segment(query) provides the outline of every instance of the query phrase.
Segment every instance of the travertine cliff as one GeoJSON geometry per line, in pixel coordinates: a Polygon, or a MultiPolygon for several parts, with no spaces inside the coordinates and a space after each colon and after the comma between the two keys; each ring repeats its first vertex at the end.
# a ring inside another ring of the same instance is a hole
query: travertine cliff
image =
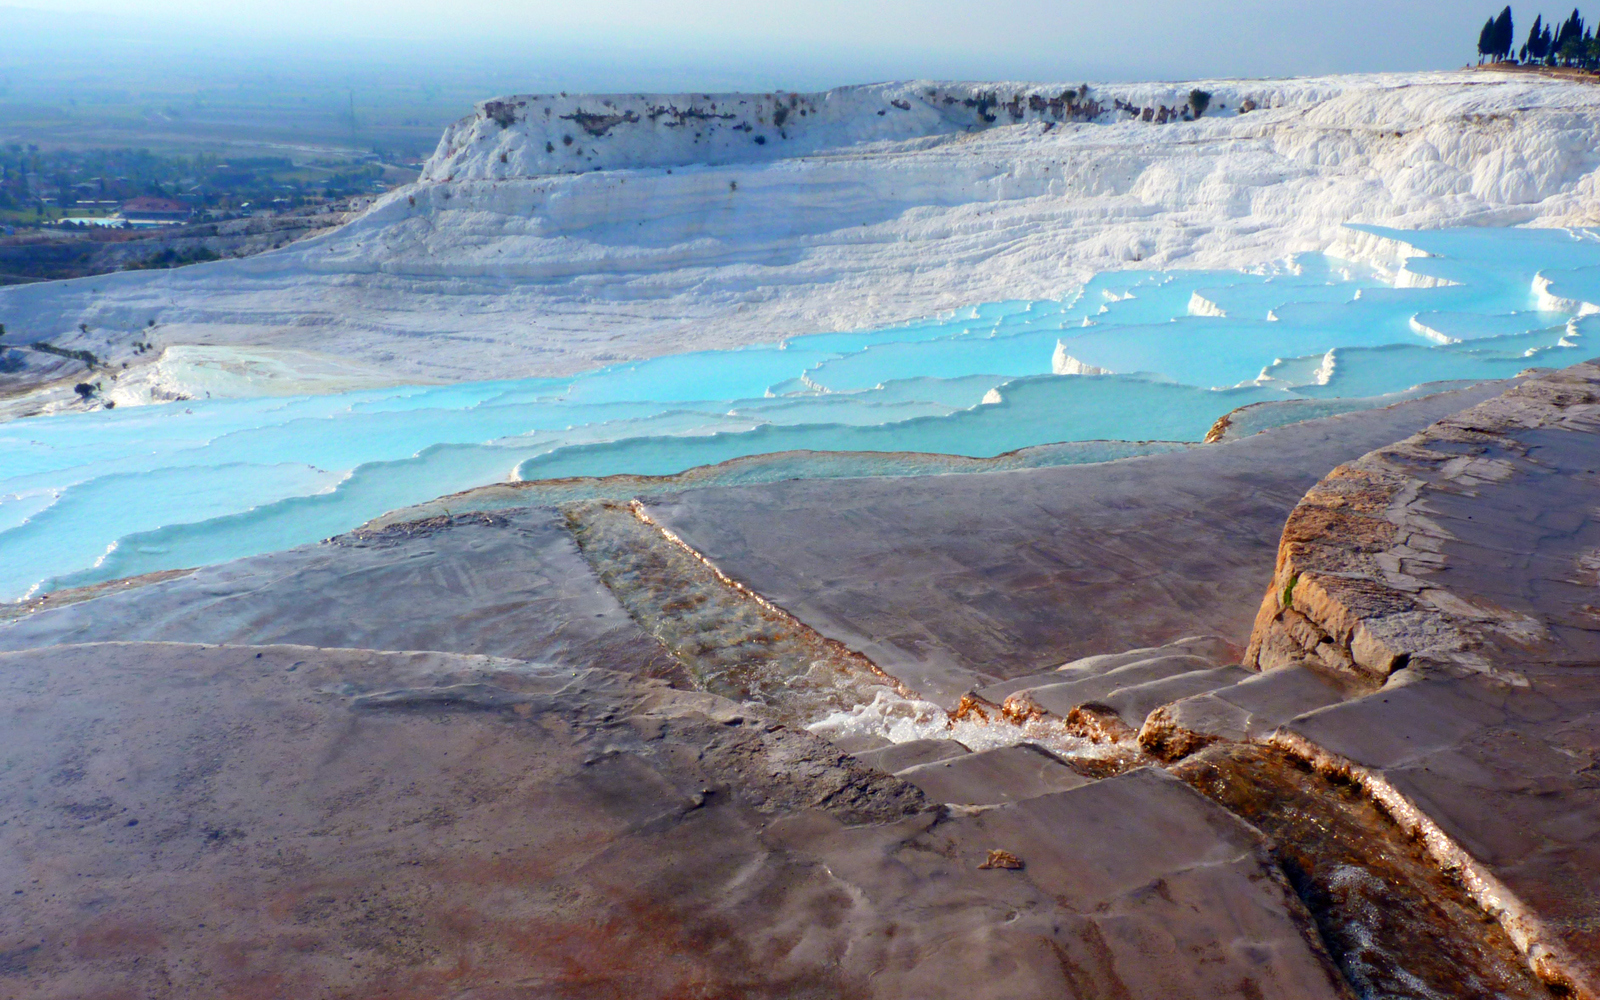
{"type": "MultiPolygon", "coordinates": [[[[1567,81],[1432,73],[1274,80],[1092,85],[904,82],[807,94],[559,94],[504,96],[448,128],[420,183],[387,195],[350,225],[263,255],[159,272],[132,272],[0,290],[5,345],[46,341],[136,369],[158,356],[137,351],[154,320],[156,346],[267,347],[329,355],[409,381],[565,374],[620,360],[776,341],[792,334],[883,325],[984,301],[1062,296],[1097,272],[1123,267],[1248,268],[1331,247],[1359,256],[1371,250],[1341,228],[1352,221],[1419,229],[1459,225],[1583,225],[1595,222],[1600,89],[1567,81]],[[1145,122],[1143,108],[1173,108],[1195,85],[1213,92],[1211,109],[1199,121],[1145,122]]],[[[334,368],[318,376],[331,391],[373,375],[334,368]]]]}

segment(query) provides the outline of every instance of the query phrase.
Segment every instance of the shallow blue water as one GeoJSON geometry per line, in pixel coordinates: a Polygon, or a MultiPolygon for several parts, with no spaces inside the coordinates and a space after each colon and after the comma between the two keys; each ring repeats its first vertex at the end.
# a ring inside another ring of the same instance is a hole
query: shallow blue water
{"type": "Polygon", "coordinates": [[[1285,399],[1375,397],[1436,380],[1504,378],[1532,365],[1567,365],[1593,354],[1581,302],[1600,302],[1600,241],[1592,232],[1479,229],[1393,234],[1433,256],[1408,261],[1410,274],[1449,283],[1434,287],[1392,287],[1369,268],[1310,254],[1263,272],[1124,272],[1099,275],[1066,300],[993,302],[887,329],[793,336],[776,346],[680,355],[618,365],[575,377],[374,390],[315,397],[209,400],[0,423],[0,599],[161,569],[205,563],[316,541],[390,510],[487,482],[619,474],[667,475],[713,462],[784,451],[925,452],[984,457],[1045,443],[1104,439],[1198,441],[1218,416],[1248,403],[1285,399]],[[1535,284],[1542,274],[1551,293],[1573,304],[1541,313],[1535,284]],[[1057,375],[1057,366],[1115,374],[1057,375]]]}

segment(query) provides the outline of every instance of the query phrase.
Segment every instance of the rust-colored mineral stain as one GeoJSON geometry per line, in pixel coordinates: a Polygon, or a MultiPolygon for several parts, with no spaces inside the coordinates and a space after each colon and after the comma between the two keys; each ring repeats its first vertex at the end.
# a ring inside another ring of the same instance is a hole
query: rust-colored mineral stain
{"type": "Polygon", "coordinates": [[[977,866],[980,869],[992,869],[1019,870],[1024,868],[1024,862],[1017,855],[1002,849],[991,849],[986,860],[977,866]]]}
{"type": "Polygon", "coordinates": [[[1278,750],[1254,745],[1229,743],[1210,746],[1173,767],[1171,772],[1268,835],[1276,859],[1312,915],[1330,953],[1359,996],[1420,1000],[1442,997],[1548,998],[1557,995],[1533,975],[1503,929],[1475,906],[1462,887],[1435,866],[1419,845],[1356,788],[1331,781],[1278,750]]]}
{"type": "Polygon", "coordinates": [[[104,919],[96,922],[79,934],[73,942],[72,951],[75,957],[82,959],[104,958],[111,956],[141,956],[151,954],[162,948],[165,942],[164,935],[152,924],[135,920],[104,919]]]}

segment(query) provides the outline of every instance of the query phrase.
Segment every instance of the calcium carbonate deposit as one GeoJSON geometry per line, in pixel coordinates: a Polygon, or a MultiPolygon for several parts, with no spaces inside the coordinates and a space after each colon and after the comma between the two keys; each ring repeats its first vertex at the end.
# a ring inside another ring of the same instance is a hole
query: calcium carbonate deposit
{"type": "MultiPolygon", "coordinates": [[[[1442,382],[1504,378],[1531,367],[1569,365],[1592,350],[1600,239],[1585,231],[1492,229],[1403,233],[1368,228],[1349,235],[1350,244],[1388,244],[1401,263],[1390,270],[1310,254],[1259,272],[1115,272],[1095,277],[1069,299],[989,303],[913,324],[859,333],[797,335],[774,346],[668,356],[571,377],[376,389],[310,396],[196,400],[18,420],[0,427],[0,596],[217,561],[315,541],[392,510],[487,482],[619,475],[660,476],[749,456],[800,451],[884,453],[882,474],[942,472],[937,462],[909,469],[900,452],[986,457],[1055,442],[1086,443],[1037,456],[1035,463],[1100,461],[1174,446],[1115,442],[1198,442],[1219,417],[1249,403],[1356,399],[1375,406],[1442,382]]],[[[779,464],[774,475],[807,474],[803,468],[779,464]]],[[[870,462],[841,474],[874,474],[870,462]]],[[[1287,405],[1282,420],[1309,415],[1287,405]]]]}
{"type": "MultiPolygon", "coordinates": [[[[1298,401],[1300,409],[1252,410],[1251,427],[1311,412],[1309,400],[1383,402],[1431,383],[1496,378],[1582,359],[1600,295],[1600,242],[1593,236],[1600,88],[1478,73],[1202,83],[1214,95],[1203,119],[1182,120],[1190,85],[891,84],[808,94],[518,96],[488,102],[445,133],[419,184],[394,192],[344,229],[253,258],[0,289],[7,385],[66,380],[0,401],[0,414],[47,413],[0,426],[0,598],[313,542],[391,510],[487,482],[621,474],[664,475],[734,459],[799,450],[987,457],[1056,442],[1199,442],[1219,417],[1247,404],[1298,401]],[[101,387],[85,409],[70,385],[86,376],[101,387]]],[[[1175,445],[1083,444],[1040,461],[1097,461],[1175,445]]]]}
{"type": "Polygon", "coordinates": [[[989,301],[1062,299],[1095,274],[1118,269],[1249,269],[1340,244],[1346,222],[1405,228],[1595,224],[1600,91],[1588,84],[1490,73],[1443,73],[1164,84],[884,84],[810,94],[526,95],[490,101],[445,133],[419,184],[390,194],[348,227],[260,256],[164,271],[133,272],[0,290],[4,342],[88,350],[129,374],[111,395],[122,402],[179,394],[267,392],[576,373],[616,361],[777,341],[800,333],[874,328],[989,301]],[[1196,122],[1174,115],[1194,86],[1211,91],[1210,109],[1196,122]],[[147,365],[173,345],[246,348],[242,354],[178,355],[147,365]]]}

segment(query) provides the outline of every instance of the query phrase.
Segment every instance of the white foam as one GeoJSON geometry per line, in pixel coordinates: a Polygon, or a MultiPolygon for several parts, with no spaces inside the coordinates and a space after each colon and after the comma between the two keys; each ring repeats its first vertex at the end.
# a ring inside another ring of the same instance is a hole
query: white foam
{"type": "Polygon", "coordinates": [[[1026,742],[1042,745],[1059,753],[1090,757],[1116,751],[1067,734],[1059,725],[1036,720],[1020,725],[1000,719],[989,721],[974,716],[956,720],[936,704],[907,698],[886,690],[880,690],[871,702],[836,712],[808,726],[807,730],[835,740],[851,737],[873,737],[899,743],[921,740],[956,740],[972,751],[989,750],[1026,742]]]}

